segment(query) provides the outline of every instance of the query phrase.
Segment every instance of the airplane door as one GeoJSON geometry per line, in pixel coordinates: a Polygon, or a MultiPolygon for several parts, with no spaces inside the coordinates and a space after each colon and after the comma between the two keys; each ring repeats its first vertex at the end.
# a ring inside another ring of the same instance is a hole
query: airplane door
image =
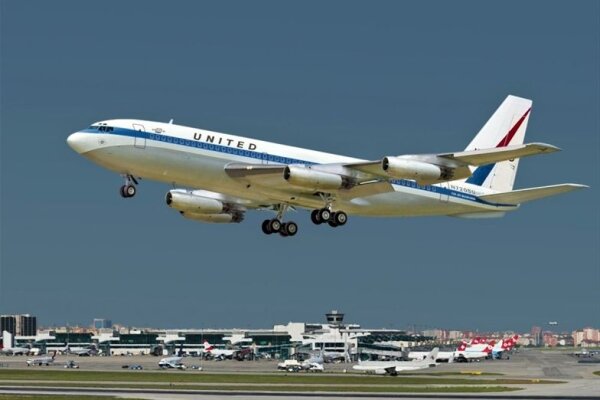
{"type": "Polygon", "coordinates": [[[135,136],[134,139],[134,147],[142,149],[145,149],[146,145],[146,138],[145,129],[143,125],[139,124],[133,124],[134,131],[141,132],[135,136]]]}
{"type": "Polygon", "coordinates": [[[448,202],[449,200],[449,189],[450,191],[448,182],[443,182],[440,186],[441,190],[440,191],[440,201],[444,202],[448,202]]]}

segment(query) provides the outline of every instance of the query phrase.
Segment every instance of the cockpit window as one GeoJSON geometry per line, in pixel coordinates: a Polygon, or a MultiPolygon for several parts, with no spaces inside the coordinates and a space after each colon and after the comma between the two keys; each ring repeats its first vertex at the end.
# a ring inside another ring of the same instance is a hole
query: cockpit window
{"type": "Polygon", "coordinates": [[[100,124],[95,124],[90,126],[88,129],[92,130],[96,130],[102,132],[113,132],[114,130],[115,129],[111,126],[109,126],[105,123],[98,123],[100,124]]]}

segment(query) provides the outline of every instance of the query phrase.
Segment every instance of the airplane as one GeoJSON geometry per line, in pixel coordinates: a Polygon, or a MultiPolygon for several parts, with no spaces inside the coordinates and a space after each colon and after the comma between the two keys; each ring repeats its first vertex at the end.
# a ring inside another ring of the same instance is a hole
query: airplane
{"type": "Polygon", "coordinates": [[[88,346],[84,348],[71,348],[69,344],[67,342],[66,349],[66,354],[73,354],[82,357],[90,356],[94,356],[98,355],[101,351],[93,344],[88,346]]]}
{"type": "Polygon", "coordinates": [[[30,354],[35,350],[29,347],[17,346],[13,346],[13,335],[7,331],[3,331],[2,340],[2,345],[0,348],[0,353],[10,355],[28,355],[30,354]]]}
{"type": "Polygon", "coordinates": [[[509,95],[464,150],[434,154],[389,155],[377,160],[364,160],[173,124],[133,119],[117,119],[101,121],[68,136],[67,143],[73,150],[103,167],[122,175],[125,184],[120,188],[121,197],[130,198],[136,195],[139,178],[161,181],[178,187],[166,193],[166,204],[187,219],[203,222],[220,223],[240,223],[248,210],[271,210],[276,216],[263,221],[262,230],[265,234],[296,235],[299,226],[293,221],[284,222],[285,212],[298,208],[312,210],[310,216],[313,223],[338,227],[346,224],[350,215],[386,217],[415,216],[451,216],[465,218],[495,218],[517,209],[523,203],[587,187],[571,183],[512,190],[520,158],[533,155],[560,151],[557,147],[542,143],[523,143],[532,105],[531,100],[509,95]]]}
{"type": "Polygon", "coordinates": [[[158,366],[162,369],[169,368],[178,369],[182,369],[180,370],[186,369],[186,367],[182,362],[183,357],[177,356],[171,356],[173,357],[168,357],[164,358],[159,361],[158,366]]]}
{"type": "Polygon", "coordinates": [[[52,356],[46,356],[31,358],[26,361],[28,367],[34,365],[42,366],[43,365],[49,366],[50,364],[54,363],[57,352],[58,351],[54,351],[52,356]]]}
{"type": "Polygon", "coordinates": [[[509,338],[502,339],[497,342],[494,340],[488,341],[484,338],[475,338],[469,343],[463,341],[459,347],[459,350],[468,353],[472,355],[476,353],[483,352],[487,353],[487,356],[495,359],[499,359],[505,351],[510,351],[515,345],[520,335],[515,335],[509,338]]]}
{"type": "Polygon", "coordinates": [[[360,359],[358,364],[353,366],[354,370],[381,375],[388,374],[394,376],[399,373],[397,372],[423,369],[435,366],[438,352],[439,352],[439,348],[435,347],[431,352],[429,352],[425,359],[413,361],[371,361],[361,362],[360,359]]]}
{"type": "Polygon", "coordinates": [[[238,350],[220,349],[215,347],[205,340],[203,344],[204,346],[203,352],[206,354],[210,355],[216,359],[222,359],[227,358],[231,359],[235,354],[238,350]]]}
{"type": "Polygon", "coordinates": [[[466,342],[462,341],[453,355],[455,361],[460,362],[468,362],[476,360],[481,360],[489,357],[493,347],[496,343],[494,340],[489,343],[481,343],[469,346],[466,342]]]}
{"type": "MultiPolygon", "coordinates": [[[[488,357],[492,347],[486,344],[486,347],[478,348],[469,348],[465,342],[462,342],[455,351],[438,351],[435,361],[438,362],[465,362],[488,357]]],[[[406,357],[409,360],[422,360],[426,359],[430,352],[424,351],[410,351],[406,357]]]]}

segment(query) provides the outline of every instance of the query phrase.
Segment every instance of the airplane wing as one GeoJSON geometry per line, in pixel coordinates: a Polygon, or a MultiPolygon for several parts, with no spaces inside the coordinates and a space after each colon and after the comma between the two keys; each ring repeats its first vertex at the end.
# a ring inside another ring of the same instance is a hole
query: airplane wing
{"type": "Polygon", "coordinates": [[[290,194],[291,200],[317,201],[321,202],[320,198],[314,198],[315,194],[320,192],[335,193],[342,198],[349,199],[393,191],[393,187],[387,178],[379,177],[346,167],[342,164],[304,165],[294,165],[276,164],[268,165],[244,163],[232,163],[225,166],[225,171],[231,178],[242,181],[260,191],[268,195],[285,193],[290,194]]]}
{"type": "Polygon", "coordinates": [[[524,144],[468,151],[434,154],[404,155],[393,157],[385,157],[381,160],[345,164],[345,166],[379,178],[394,179],[409,179],[414,180],[421,184],[431,184],[460,179],[468,178],[473,173],[469,167],[491,164],[538,154],[555,152],[561,150],[557,147],[542,143],[524,144]]]}
{"type": "Polygon", "coordinates": [[[487,149],[483,149],[444,154],[440,155],[440,157],[452,160],[456,160],[473,166],[477,166],[489,164],[543,153],[551,153],[561,150],[557,147],[542,143],[531,143],[529,144],[523,144],[487,149]]]}
{"type": "Polygon", "coordinates": [[[381,160],[346,163],[318,164],[272,164],[230,163],[224,169],[231,178],[245,182],[248,188],[253,187],[270,197],[281,198],[281,194],[288,194],[288,200],[304,203],[314,199],[314,195],[320,193],[334,194],[346,200],[393,191],[392,182],[398,179],[414,180],[421,184],[432,184],[459,179],[468,178],[472,173],[471,167],[489,164],[537,154],[558,151],[557,147],[541,143],[531,143],[495,148],[449,153],[393,156],[385,157],[381,160]]]}

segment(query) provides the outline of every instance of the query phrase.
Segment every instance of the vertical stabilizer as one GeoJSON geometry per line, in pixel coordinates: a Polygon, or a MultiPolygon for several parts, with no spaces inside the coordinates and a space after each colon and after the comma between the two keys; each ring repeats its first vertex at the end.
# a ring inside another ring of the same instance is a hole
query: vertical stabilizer
{"type": "Polygon", "coordinates": [[[10,348],[14,347],[13,339],[13,335],[9,332],[5,330],[6,331],[3,331],[2,339],[3,337],[2,343],[4,348],[10,348]]]}
{"type": "MultiPolygon", "coordinates": [[[[504,147],[510,145],[523,144],[532,104],[531,100],[509,95],[503,102],[467,147],[466,151],[471,150],[504,147]]],[[[502,192],[512,190],[518,167],[519,159],[515,159],[477,167],[466,181],[468,183],[481,186],[502,192]]]]}

